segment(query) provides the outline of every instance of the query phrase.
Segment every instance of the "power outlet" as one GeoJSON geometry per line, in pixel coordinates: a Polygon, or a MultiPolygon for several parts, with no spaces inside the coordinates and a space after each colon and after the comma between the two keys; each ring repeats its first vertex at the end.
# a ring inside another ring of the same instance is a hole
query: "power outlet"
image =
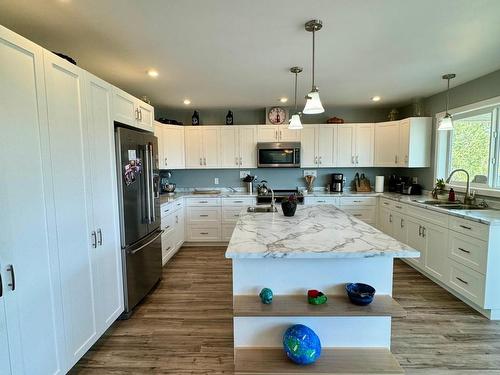
{"type": "Polygon", "coordinates": [[[219,184],[219,179],[220,178],[216,177],[214,179],[214,184],[217,185],[219,184]]]}
{"type": "Polygon", "coordinates": [[[303,174],[304,177],[308,175],[313,175],[311,176],[317,177],[317,170],[305,170],[304,169],[303,174]]]}
{"type": "Polygon", "coordinates": [[[240,177],[241,179],[246,177],[246,176],[250,174],[250,171],[240,171],[240,177]]]}

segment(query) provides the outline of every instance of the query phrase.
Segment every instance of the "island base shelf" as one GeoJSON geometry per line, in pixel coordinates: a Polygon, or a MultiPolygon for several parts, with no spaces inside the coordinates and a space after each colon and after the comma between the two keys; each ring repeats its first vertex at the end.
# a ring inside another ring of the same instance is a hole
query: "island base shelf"
{"type": "Polygon", "coordinates": [[[258,296],[244,295],[235,295],[233,302],[234,317],[290,316],[388,316],[401,318],[406,316],[406,312],[402,306],[389,295],[376,295],[372,303],[366,306],[359,306],[352,304],[347,296],[343,295],[336,295],[328,296],[327,302],[322,305],[312,305],[308,303],[306,295],[275,295],[271,304],[263,304],[258,296]]]}
{"type": "Polygon", "coordinates": [[[323,348],[321,356],[314,364],[303,366],[295,364],[288,359],[282,348],[235,348],[235,375],[302,375],[311,374],[334,375],[358,375],[362,374],[371,375],[394,374],[404,374],[404,371],[389,349],[381,348],[337,348],[335,349],[323,348]]]}

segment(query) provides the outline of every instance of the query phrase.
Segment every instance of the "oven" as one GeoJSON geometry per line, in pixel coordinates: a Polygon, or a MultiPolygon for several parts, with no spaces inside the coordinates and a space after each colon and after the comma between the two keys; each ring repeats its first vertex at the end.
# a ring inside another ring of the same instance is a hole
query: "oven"
{"type": "Polygon", "coordinates": [[[257,166],[260,168],[274,168],[278,167],[285,168],[300,168],[300,152],[301,146],[300,142],[262,142],[257,144],[257,166]]]}

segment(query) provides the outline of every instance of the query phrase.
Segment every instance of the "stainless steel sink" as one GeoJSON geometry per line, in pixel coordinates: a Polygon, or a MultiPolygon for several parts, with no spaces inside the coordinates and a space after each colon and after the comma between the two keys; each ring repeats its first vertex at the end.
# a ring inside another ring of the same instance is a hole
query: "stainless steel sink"
{"type": "Polygon", "coordinates": [[[467,205],[460,202],[455,202],[457,203],[445,201],[431,200],[414,200],[415,202],[423,204],[429,205],[446,209],[467,210],[483,210],[488,208],[487,206],[477,205],[476,204],[472,205],[467,205]]]}
{"type": "Polygon", "coordinates": [[[276,207],[266,206],[251,206],[247,208],[247,212],[258,213],[262,213],[277,212],[277,208],[276,207]]]}

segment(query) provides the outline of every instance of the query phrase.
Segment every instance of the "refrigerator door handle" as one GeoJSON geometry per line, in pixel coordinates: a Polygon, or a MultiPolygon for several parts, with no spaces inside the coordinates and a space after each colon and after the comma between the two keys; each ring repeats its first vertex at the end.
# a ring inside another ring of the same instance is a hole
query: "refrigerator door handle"
{"type": "Polygon", "coordinates": [[[156,218],[155,209],[155,201],[154,203],[155,195],[154,183],[153,166],[153,149],[151,145],[150,144],[148,149],[149,155],[149,173],[150,189],[151,199],[150,197],[151,213],[150,222],[152,223],[154,222],[156,218]]]}
{"type": "Polygon", "coordinates": [[[136,249],[132,251],[128,251],[128,254],[133,255],[137,253],[143,249],[144,248],[148,246],[153,242],[159,237],[163,234],[164,231],[162,229],[156,236],[145,244],[136,249]]]}
{"type": "Polygon", "coordinates": [[[145,157],[146,161],[145,166],[146,167],[145,174],[146,195],[147,217],[147,221],[150,225],[151,221],[151,197],[150,180],[149,175],[151,174],[152,176],[152,171],[148,170],[150,169],[149,152],[149,146],[147,143],[145,146],[145,157]]]}

